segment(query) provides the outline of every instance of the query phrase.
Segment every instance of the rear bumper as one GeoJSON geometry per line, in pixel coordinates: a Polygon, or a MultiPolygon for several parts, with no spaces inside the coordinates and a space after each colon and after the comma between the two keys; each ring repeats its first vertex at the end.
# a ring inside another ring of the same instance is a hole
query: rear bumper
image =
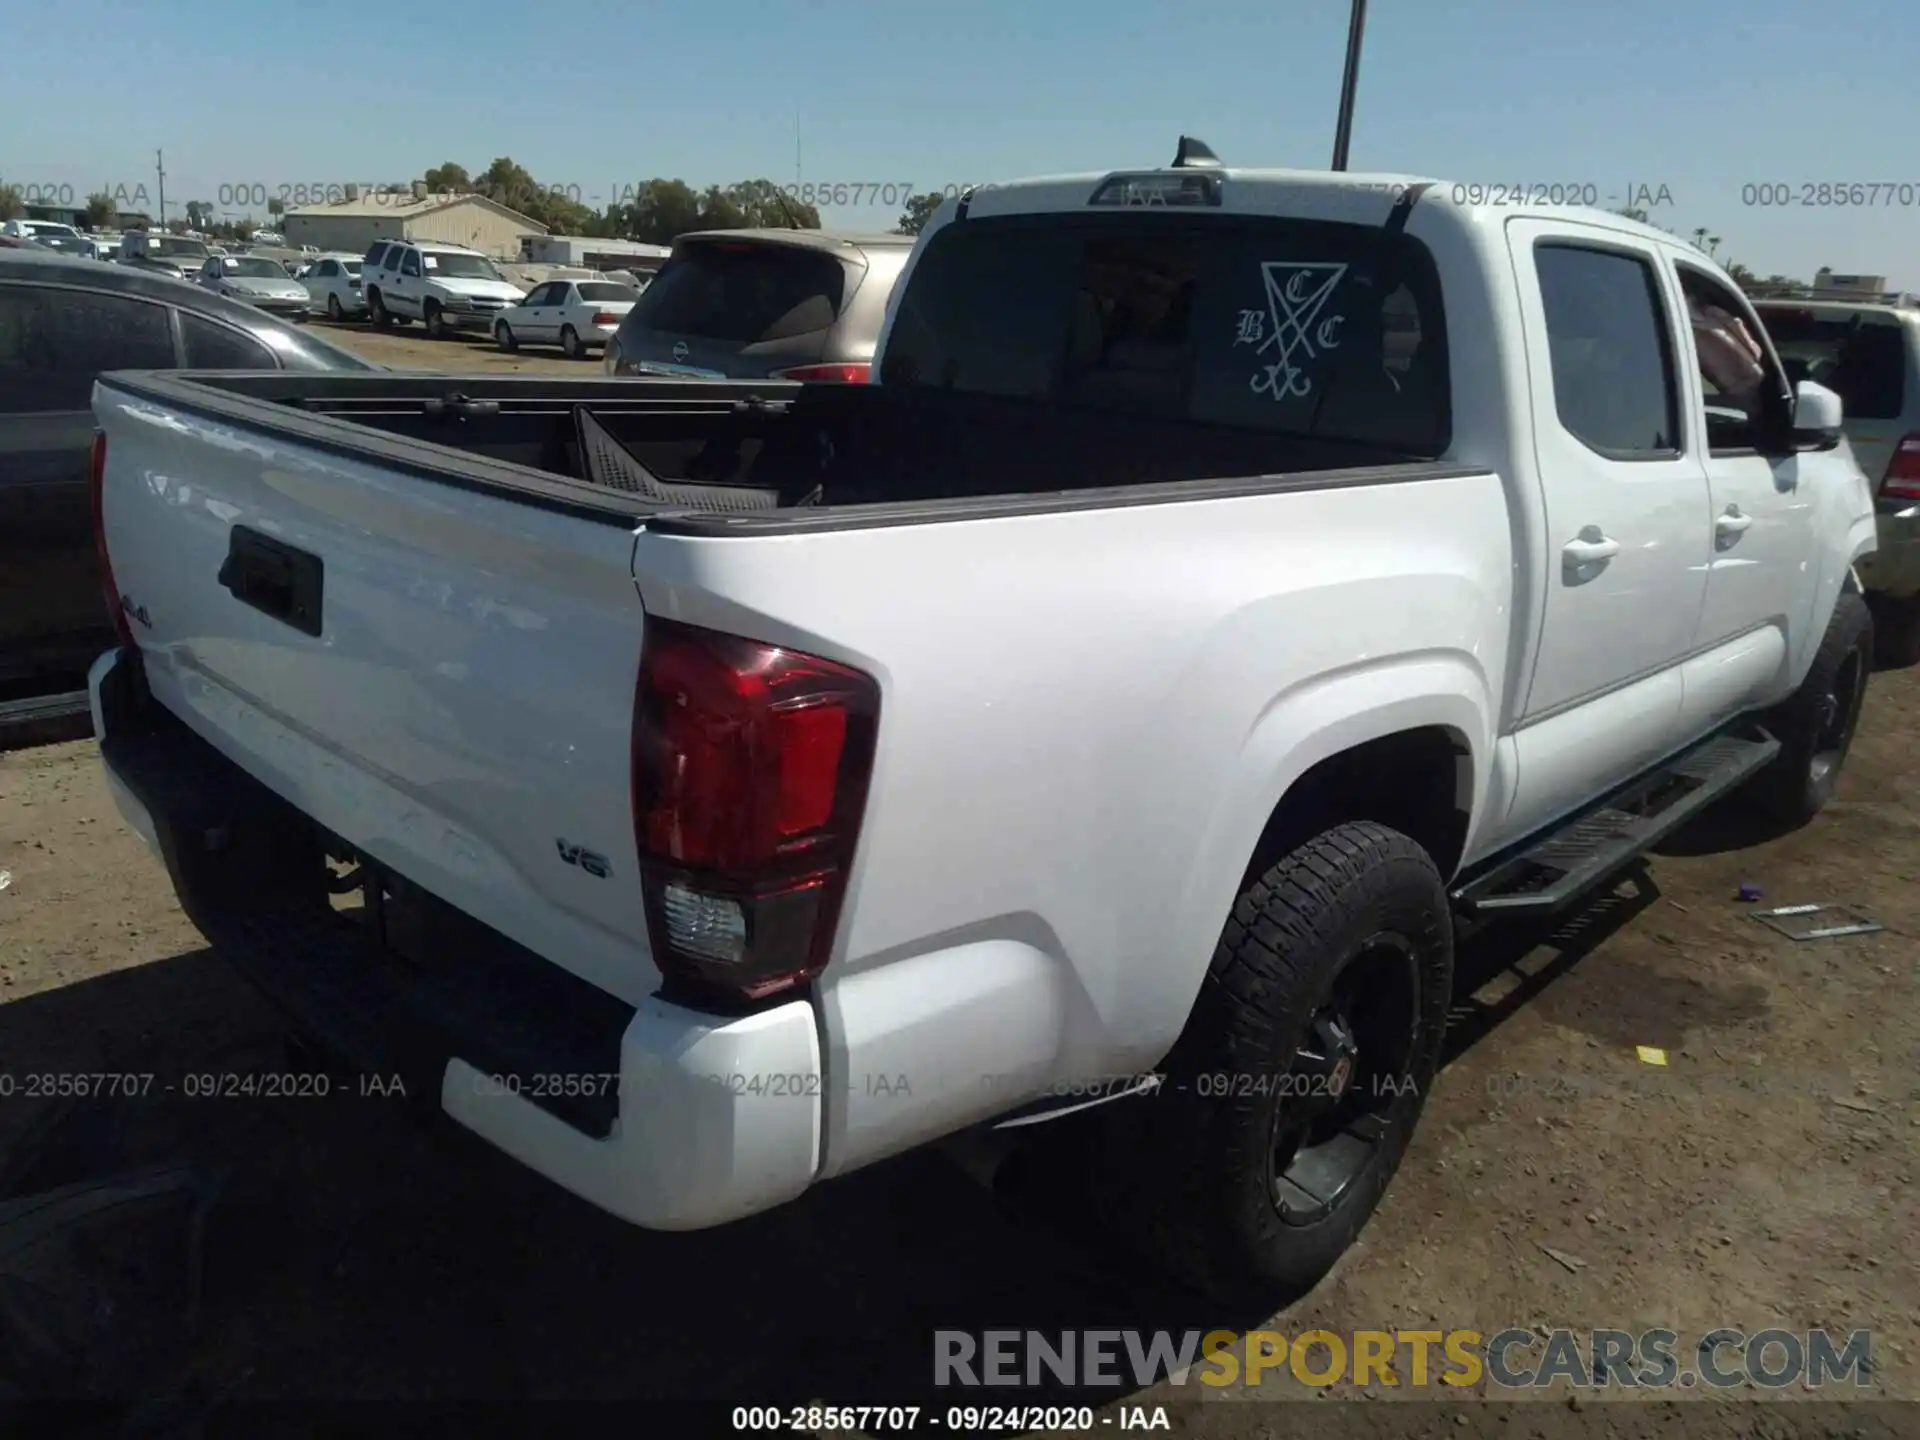
{"type": "Polygon", "coordinates": [[[303,317],[309,313],[311,308],[311,298],[277,298],[249,298],[244,302],[268,314],[283,318],[296,318],[303,317]]]}
{"type": "Polygon", "coordinates": [[[308,884],[319,861],[310,823],[147,695],[138,656],[112,651],[94,663],[88,686],[109,787],[122,816],[164,860],[183,906],[207,939],[303,1033],[342,1064],[387,1082],[399,1076],[409,1097],[427,1100],[480,1137],[593,1204],[641,1227],[696,1230],[736,1219],[793,1199],[811,1183],[820,1166],[824,1084],[817,1022],[802,1000],[744,1017],[718,1017],[648,998],[636,1010],[462,916],[459,940],[409,964],[374,942],[369,926],[336,910],[308,884]]]}
{"type": "Polygon", "coordinates": [[[505,310],[465,311],[444,308],[440,311],[442,324],[448,328],[459,331],[491,334],[495,323],[504,314],[505,310]]]}

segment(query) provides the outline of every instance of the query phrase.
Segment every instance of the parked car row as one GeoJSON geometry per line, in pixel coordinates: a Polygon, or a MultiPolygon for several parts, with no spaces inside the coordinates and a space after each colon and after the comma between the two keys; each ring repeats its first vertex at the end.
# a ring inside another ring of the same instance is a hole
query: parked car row
{"type": "MultiPolygon", "coordinates": [[[[119,237],[114,259],[125,265],[184,279],[289,319],[320,313],[337,324],[364,318],[381,328],[420,323],[432,336],[487,335],[503,350],[550,344],[574,359],[601,354],[609,374],[859,382],[866,380],[889,297],[912,249],[912,237],[782,229],[696,233],[681,237],[663,268],[646,284],[558,275],[529,288],[512,280],[484,253],[454,244],[395,238],[377,240],[363,255],[315,251],[283,260],[261,254],[241,255],[197,237],[142,231],[119,237]]],[[[82,255],[97,242],[51,222],[10,222],[44,246],[82,255]]]]}

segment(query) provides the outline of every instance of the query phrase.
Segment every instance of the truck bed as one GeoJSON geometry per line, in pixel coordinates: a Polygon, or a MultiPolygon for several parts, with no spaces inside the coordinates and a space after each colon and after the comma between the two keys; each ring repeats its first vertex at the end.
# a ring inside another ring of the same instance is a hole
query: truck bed
{"type": "Polygon", "coordinates": [[[1195,499],[1190,482],[1215,481],[1231,490],[1271,491],[1284,476],[1309,488],[1465,473],[1457,468],[1353,444],[1105,411],[1075,411],[1018,400],[870,386],[806,386],[795,383],[384,374],[327,376],[224,372],[121,372],[110,377],[115,389],[214,421],[262,427],[309,447],[623,526],[647,517],[678,531],[796,530],[954,518],[1028,508],[1195,499]],[[660,482],[765,495],[765,508],[722,514],[660,500],[596,480],[582,451],[582,411],[660,482]]]}

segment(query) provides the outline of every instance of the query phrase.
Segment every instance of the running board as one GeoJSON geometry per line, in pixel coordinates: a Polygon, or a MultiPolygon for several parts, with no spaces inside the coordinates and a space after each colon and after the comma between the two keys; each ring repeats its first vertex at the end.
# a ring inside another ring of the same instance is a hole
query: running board
{"type": "Polygon", "coordinates": [[[1626,785],[1455,890],[1451,898],[1459,909],[1473,917],[1537,916],[1557,911],[1658,843],[1663,838],[1742,783],[1777,755],[1781,743],[1759,730],[1755,739],[1724,735],[1698,745],[1626,785]]]}

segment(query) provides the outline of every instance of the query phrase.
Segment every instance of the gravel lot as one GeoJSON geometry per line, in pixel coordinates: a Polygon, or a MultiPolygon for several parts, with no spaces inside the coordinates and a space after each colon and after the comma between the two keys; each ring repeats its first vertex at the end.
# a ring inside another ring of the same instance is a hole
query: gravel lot
{"type": "MultiPolygon", "coordinates": [[[[823,1187],[790,1207],[720,1231],[666,1236],[627,1229],[451,1130],[383,1098],[193,1099],[159,1091],[186,1074],[285,1068],[275,1022],[206,947],[177,907],[162,867],[117,819],[90,741],[0,755],[0,1074],[137,1069],[160,1077],[146,1099],[79,1105],[31,1150],[19,1142],[54,1119],[48,1101],[0,1097],[0,1176],[14,1195],[123,1164],[188,1155],[230,1163],[232,1202],[214,1213],[203,1328],[172,1347],[168,1365],[242,1397],[702,1398],[754,1404],[954,1399],[930,1390],[933,1328],[1234,1328],[1247,1322],[1165,1289],[1099,1239],[1099,1196],[1085,1194],[1070,1165],[1042,1166],[1003,1194],[975,1188],[938,1155],[914,1155],[823,1187]]],[[[1715,1327],[1872,1330],[1871,1399],[1920,1400],[1920,1204],[1920,1009],[1914,1002],[1920,837],[1912,758],[1920,738],[1920,670],[1877,675],[1838,800],[1812,827],[1755,844],[1730,815],[1709,815],[1554,934],[1496,934],[1469,949],[1449,1059],[1406,1164],[1359,1244],[1330,1279],[1271,1323],[1283,1329],[1576,1327],[1671,1328],[1690,1340],[1715,1327]],[[1750,880],[1769,902],[1859,905],[1888,928],[1877,935],[1796,944],[1755,923],[1733,897],[1750,880]],[[1641,1045],[1665,1050],[1667,1067],[1642,1062],[1641,1045]]],[[[1907,1406],[1851,1411],[1842,1429],[1829,1405],[1701,1405],[1691,1393],[1635,1403],[1351,1405],[1215,1404],[1176,1415],[1176,1433],[1228,1435],[1533,1433],[1700,1434],[1916,1433],[1920,1412],[1907,1406]]],[[[387,363],[578,371],[586,366],[354,330],[342,338],[387,363]]],[[[1197,1387],[1165,1387],[1127,1402],[1194,1398],[1197,1387]]]]}

